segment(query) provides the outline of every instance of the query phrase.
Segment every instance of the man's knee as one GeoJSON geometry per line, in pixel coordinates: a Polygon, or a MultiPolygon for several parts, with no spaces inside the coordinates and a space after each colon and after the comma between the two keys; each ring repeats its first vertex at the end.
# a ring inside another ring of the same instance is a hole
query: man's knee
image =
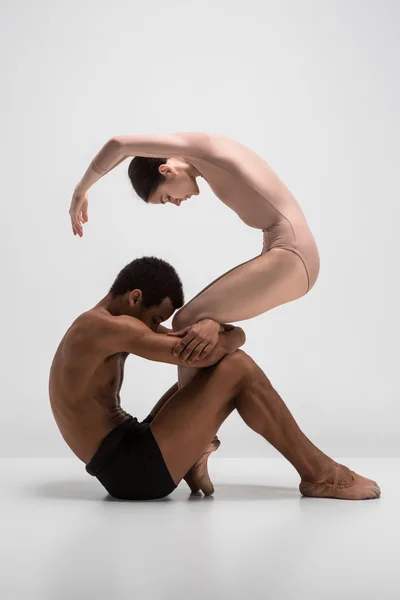
{"type": "Polygon", "coordinates": [[[251,357],[242,350],[238,349],[234,353],[225,355],[218,364],[220,369],[224,369],[230,377],[235,377],[239,379],[243,379],[252,373],[255,366],[255,363],[251,357]]]}

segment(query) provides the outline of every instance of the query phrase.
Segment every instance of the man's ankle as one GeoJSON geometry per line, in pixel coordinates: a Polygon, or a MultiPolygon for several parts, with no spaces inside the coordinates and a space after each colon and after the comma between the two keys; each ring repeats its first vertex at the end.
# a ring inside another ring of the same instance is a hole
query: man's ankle
{"type": "Polygon", "coordinates": [[[328,475],[333,469],[335,464],[334,460],[327,457],[319,457],[314,460],[310,461],[299,473],[302,479],[306,481],[317,481],[322,479],[328,475]]]}

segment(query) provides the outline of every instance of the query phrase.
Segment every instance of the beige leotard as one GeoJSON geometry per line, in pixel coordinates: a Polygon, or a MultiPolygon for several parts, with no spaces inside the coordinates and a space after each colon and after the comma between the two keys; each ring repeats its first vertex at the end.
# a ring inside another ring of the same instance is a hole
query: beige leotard
{"type": "Polygon", "coordinates": [[[307,292],[312,288],[319,274],[320,263],[317,245],[302,210],[295,197],[280,179],[265,160],[253,151],[237,141],[218,135],[215,142],[216,146],[209,159],[196,157],[188,159],[202,174],[217,197],[237,214],[241,220],[249,226],[263,231],[263,253],[275,247],[286,249],[298,255],[302,260],[307,273],[309,283],[307,292]]]}

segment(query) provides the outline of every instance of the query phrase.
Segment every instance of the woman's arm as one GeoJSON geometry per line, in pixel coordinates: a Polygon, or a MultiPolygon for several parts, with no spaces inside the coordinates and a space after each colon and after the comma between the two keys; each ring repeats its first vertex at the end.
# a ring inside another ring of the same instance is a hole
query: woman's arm
{"type": "Polygon", "coordinates": [[[177,133],[163,134],[115,136],[107,141],[91,162],[87,170],[75,189],[76,194],[83,196],[95,182],[125,159],[131,156],[166,158],[177,156],[199,158],[207,156],[211,153],[211,134],[203,132],[179,132],[177,133]]]}
{"type": "Polygon", "coordinates": [[[94,183],[117,166],[127,158],[127,156],[121,155],[118,145],[114,143],[112,138],[106,143],[100,151],[93,159],[80,181],[75,188],[75,195],[82,196],[87,192],[94,183]],[[99,165],[104,163],[104,156],[106,156],[107,167],[101,166],[99,165]],[[98,160],[103,156],[103,163],[99,164],[98,160]]]}

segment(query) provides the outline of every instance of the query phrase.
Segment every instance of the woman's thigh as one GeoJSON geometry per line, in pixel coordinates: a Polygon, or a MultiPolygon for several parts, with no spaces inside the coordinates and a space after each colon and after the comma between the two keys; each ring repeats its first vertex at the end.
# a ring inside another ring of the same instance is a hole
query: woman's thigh
{"type": "Polygon", "coordinates": [[[173,322],[174,330],[194,323],[205,318],[210,318],[221,323],[228,323],[249,319],[264,313],[277,306],[299,298],[306,294],[308,287],[308,277],[302,260],[294,253],[281,248],[273,248],[267,252],[245,262],[229,271],[210,284],[179,310],[174,317],[173,322]]]}

